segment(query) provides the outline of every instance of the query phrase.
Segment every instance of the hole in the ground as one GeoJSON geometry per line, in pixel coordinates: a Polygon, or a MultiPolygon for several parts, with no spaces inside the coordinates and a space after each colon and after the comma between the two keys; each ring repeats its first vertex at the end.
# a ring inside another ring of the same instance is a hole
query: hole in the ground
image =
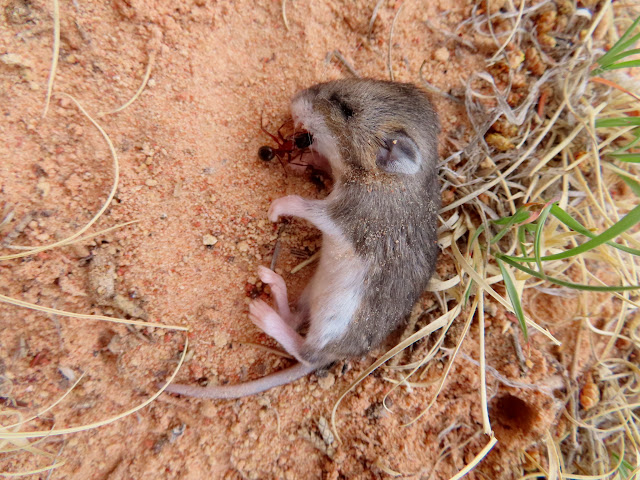
{"type": "Polygon", "coordinates": [[[492,410],[492,419],[508,429],[518,430],[524,433],[528,433],[533,428],[539,417],[537,411],[523,400],[513,395],[508,394],[499,398],[494,404],[492,410]]]}

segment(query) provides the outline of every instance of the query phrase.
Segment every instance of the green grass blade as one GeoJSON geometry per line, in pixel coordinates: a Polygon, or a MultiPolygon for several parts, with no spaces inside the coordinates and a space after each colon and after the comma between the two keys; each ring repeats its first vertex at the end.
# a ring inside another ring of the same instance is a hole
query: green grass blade
{"type": "Polygon", "coordinates": [[[579,284],[564,281],[557,278],[543,275],[536,271],[521,265],[504,254],[494,253],[497,260],[501,260],[515,268],[520,270],[532,276],[542,280],[546,280],[554,284],[565,287],[584,291],[605,292],[616,292],[636,290],[640,289],[640,285],[628,286],[598,286],[579,284]]]}
{"type": "MultiPolygon", "coordinates": [[[[574,231],[591,238],[595,238],[597,235],[586,228],[562,209],[556,205],[554,205],[551,210],[551,214],[568,227],[574,231]]],[[[610,241],[605,243],[614,248],[624,251],[633,255],[640,256],[640,250],[635,249],[610,241]]],[[[640,185],[631,179],[628,179],[632,182],[637,185],[639,190],[637,194],[640,197],[640,185]]],[[[626,181],[624,176],[620,175],[622,179],[626,181]]],[[[632,189],[635,187],[629,185],[632,189]]]]}
{"type": "MultiPolygon", "coordinates": [[[[474,283],[474,282],[471,278],[464,294],[463,306],[466,306],[470,297],[474,283]]],[[[478,239],[480,235],[486,229],[484,224],[478,228],[470,240],[469,245],[472,246],[478,239]]]]}
{"type": "Polygon", "coordinates": [[[622,60],[632,55],[640,54],[640,48],[635,48],[637,49],[633,49],[625,51],[611,58],[610,64],[614,63],[620,60],[622,60]]]}
{"type": "Polygon", "coordinates": [[[640,163],[640,153],[611,153],[610,155],[614,157],[618,160],[623,162],[632,163],[640,163]]]}
{"type": "Polygon", "coordinates": [[[633,32],[640,22],[640,16],[633,23],[625,32],[617,42],[612,46],[610,50],[597,60],[597,64],[604,66],[608,65],[612,63],[612,59],[621,54],[626,49],[631,46],[640,38],[640,33],[632,37],[633,32]]]}
{"type": "Polygon", "coordinates": [[[463,306],[466,306],[468,303],[472,290],[473,284],[474,286],[474,282],[471,278],[470,281],[464,295],[463,306]]]}
{"type": "Polygon", "coordinates": [[[526,240],[526,231],[524,228],[524,226],[520,226],[518,229],[518,233],[517,234],[518,238],[518,242],[522,253],[525,254],[526,250],[525,244],[526,240]]]}
{"type": "MultiPolygon", "coordinates": [[[[640,222],[640,205],[638,205],[620,220],[609,228],[600,234],[595,236],[585,233],[585,235],[590,236],[591,240],[573,248],[557,254],[541,257],[540,261],[548,261],[566,259],[584,253],[610,241],[640,222]]],[[[535,257],[522,257],[504,256],[515,262],[531,262],[536,261],[535,257]]],[[[619,248],[621,246],[614,243],[612,246],[619,248]]]]}
{"type": "Polygon", "coordinates": [[[632,68],[640,66],[640,60],[631,60],[629,61],[612,64],[605,67],[602,67],[602,70],[609,71],[619,69],[628,68],[632,68]]]}
{"type": "Polygon", "coordinates": [[[627,44],[632,42],[627,40],[632,35],[632,31],[640,24],[640,15],[632,24],[623,34],[619,40],[618,40],[614,46],[621,44],[627,44]]]}
{"type": "Polygon", "coordinates": [[[537,222],[535,234],[534,239],[534,254],[536,262],[537,263],[539,272],[544,274],[542,264],[541,258],[542,238],[542,232],[547,218],[553,205],[554,204],[549,204],[543,209],[537,222]]]}
{"type": "Polygon", "coordinates": [[[513,225],[521,223],[525,221],[530,217],[531,213],[524,209],[524,207],[520,207],[515,213],[515,214],[509,217],[504,217],[500,219],[491,222],[497,225],[504,225],[504,227],[490,240],[490,244],[494,244],[498,242],[504,235],[508,233],[513,225]]]}
{"type": "Polygon", "coordinates": [[[500,260],[496,260],[501,271],[506,290],[514,309],[514,312],[518,320],[524,336],[525,340],[528,340],[528,333],[523,311],[516,287],[510,274],[500,260]]]}
{"type": "Polygon", "coordinates": [[[521,223],[525,221],[530,217],[530,213],[523,207],[519,207],[516,211],[513,216],[504,217],[496,220],[492,220],[492,223],[499,225],[512,225],[516,223],[521,223]]]}
{"type": "Polygon", "coordinates": [[[630,188],[634,193],[636,196],[640,197],[640,184],[633,179],[627,176],[618,174],[618,175],[630,188]]]}
{"type": "Polygon", "coordinates": [[[600,119],[596,119],[595,123],[595,127],[598,128],[624,127],[631,126],[640,126],[640,117],[636,116],[631,116],[627,117],[614,118],[600,119]]]}
{"type": "Polygon", "coordinates": [[[634,466],[627,461],[623,459],[621,460],[619,455],[611,451],[611,455],[615,461],[619,463],[618,470],[622,479],[628,479],[632,473],[635,469],[634,466]]]}
{"type": "Polygon", "coordinates": [[[612,152],[612,154],[622,153],[640,143],[640,129],[633,129],[632,134],[635,138],[628,144],[617,149],[612,152]]]}
{"type": "Polygon", "coordinates": [[[485,225],[483,224],[478,228],[471,239],[469,244],[472,245],[477,240],[479,236],[485,229],[485,225]]]}

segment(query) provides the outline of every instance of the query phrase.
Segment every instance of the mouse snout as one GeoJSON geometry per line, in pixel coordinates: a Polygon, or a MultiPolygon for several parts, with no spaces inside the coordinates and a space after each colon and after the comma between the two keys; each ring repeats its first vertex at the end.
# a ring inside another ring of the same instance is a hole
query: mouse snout
{"type": "Polygon", "coordinates": [[[306,91],[304,91],[294,97],[291,104],[291,112],[295,128],[299,127],[308,130],[314,126],[311,124],[314,117],[313,106],[311,99],[306,94],[305,96],[306,91]]]}

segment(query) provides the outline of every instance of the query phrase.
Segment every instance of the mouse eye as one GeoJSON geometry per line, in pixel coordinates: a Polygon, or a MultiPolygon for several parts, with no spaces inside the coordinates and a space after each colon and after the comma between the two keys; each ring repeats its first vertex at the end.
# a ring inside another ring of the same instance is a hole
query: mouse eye
{"type": "Polygon", "coordinates": [[[335,93],[328,99],[335,105],[339,108],[343,116],[347,119],[353,116],[354,112],[352,108],[343,100],[339,98],[335,93]]]}

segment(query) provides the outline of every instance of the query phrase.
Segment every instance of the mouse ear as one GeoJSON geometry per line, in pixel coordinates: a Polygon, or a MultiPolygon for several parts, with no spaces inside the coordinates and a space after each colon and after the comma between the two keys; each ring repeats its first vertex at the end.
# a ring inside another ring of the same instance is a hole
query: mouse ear
{"type": "Polygon", "coordinates": [[[419,172],[422,156],[416,143],[404,133],[400,132],[391,135],[385,139],[385,143],[378,151],[376,161],[377,166],[382,170],[389,173],[397,173],[413,175],[419,172]]]}

